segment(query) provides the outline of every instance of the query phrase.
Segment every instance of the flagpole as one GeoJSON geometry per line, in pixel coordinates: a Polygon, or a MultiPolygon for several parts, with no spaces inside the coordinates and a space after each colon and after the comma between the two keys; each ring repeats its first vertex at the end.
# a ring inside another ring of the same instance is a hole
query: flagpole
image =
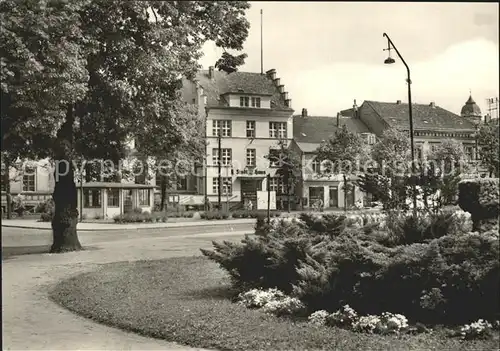
{"type": "Polygon", "coordinates": [[[261,74],[263,74],[263,11],[262,9],[260,10],[261,20],[261,54],[261,74]]]}

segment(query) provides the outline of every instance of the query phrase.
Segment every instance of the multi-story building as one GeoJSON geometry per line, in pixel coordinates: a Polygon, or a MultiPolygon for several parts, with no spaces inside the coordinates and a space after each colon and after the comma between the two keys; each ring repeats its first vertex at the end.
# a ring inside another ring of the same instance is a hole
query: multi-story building
{"type": "Polygon", "coordinates": [[[206,137],[206,149],[204,174],[198,173],[198,193],[207,197],[211,203],[217,204],[219,200],[219,179],[221,179],[221,205],[235,208],[251,201],[255,209],[257,204],[257,192],[267,190],[267,174],[271,176],[271,190],[276,191],[279,185],[276,176],[276,164],[267,158],[278,146],[278,141],[282,140],[288,144],[292,141],[293,132],[291,100],[273,69],[263,74],[243,72],[224,73],[210,67],[208,71],[199,71],[195,81],[184,83],[184,98],[193,103],[197,103],[204,118],[206,137]],[[219,163],[220,162],[221,177],[219,177],[219,163]]]}
{"type": "MultiPolygon", "coordinates": [[[[420,158],[431,152],[445,139],[455,139],[463,143],[465,152],[471,160],[476,160],[476,146],[474,134],[477,126],[481,121],[481,111],[470,96],[462,110],[461,116],[438,106],[433,102],[426,104],[413,104],[412,108],[415,151],[415,157],[420,158]]],[[[377,136],[381,136],[387,128],[396,128],[409,132],[409,106],[399,100],[395,103],[371,101],[365,100],[361,106],[357,106],[355,100],[353,108],[341,112],[341,114],[349,116],[362,122],[377,136]]]]}
{"type": "MultiPolygon", "coordinates": [[[[323,166],[314,161],[316,151],[322,141],[326,140],[332,136],[338,128],[345,124],[350,131],[360,134],[369,145],[374,144],[387,128],[396,128],[409,132],[409,116],[408,105],[398,101],[394,103],[371,101],[366,100],[359,107],[354,99],[353,107],[342,111],[336,117],[313,117],[307,115],[307,110],[303,109],[302,114],[294,117],[294,141],[292,147],[300,153],[304,164],[303,175],[304,182],[297,189],[299,195],[303,198],[302,203],[305,208],[309,207],[319,200],[322,200],[326,208],[349,207],[358,202],[362,201],[365,206],[370,202],[369,196],[356,187],[346,195],[347,204],[345,204],[342,177],[341,175],[327,177],[321,176],[320,168],[323,166]]],[[[482,118],[480,109],[470,96],[461,111],[461,116],[455,114],[438,106],[432,102],[428,104],[416,104],[412,106],[414,129],[415,157],[419,159],[429,154],[445,139],[454,139],[462,142],[468,159],[474,163],[478,162],[478,155],[476,142],[474,134],[482,118]]]]}
{"type": "Polygon", "coordinates": [[[331,138],[338,129],[345,125],[352,132],[360,134],[367,143],[371,144],[375,143],[375,136],[361,120],[339,114],[335,117],[315,116],[308,116],[307,109],[302,109],[302,114],[294,116],[294,138],[291,148],[300,155],[302,162],[302,183],[297,186],[296,193],[301,199],[301,208],[310,208],[321,199],[325,208],[333,209],[337,208],[352,207],[357,202],[364,202],[365,194],[352,181],[357,177],[353,175],[349,178],[352,187],[347,187],[347,193],[344,197],[344,184],[342,175],[325,175],[323,171],[325,166],[316,160],[317,150],[321,143],[331,138]]]}

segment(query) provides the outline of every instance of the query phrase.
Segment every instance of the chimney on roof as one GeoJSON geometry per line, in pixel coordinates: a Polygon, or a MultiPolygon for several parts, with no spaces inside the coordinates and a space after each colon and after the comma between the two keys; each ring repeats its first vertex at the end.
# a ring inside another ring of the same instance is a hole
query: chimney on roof
{"type": "Polygon", "coordinates": [[[274,83],[276,87],[280,86],[280,78],[277,78],[273,80],[273,84],[274,83]]]}
{"type": "Polygon", "coordinates": [[[307,110],[308,109],[304,108],[302,110],[302,117],[307,117],[308,113],[307,114],[307,110]]]}
{"type": "Polygon", "coordinates": [[[340,112],[338,112],[337,115],[337,127],[341,126],[340,125],[340,112]]]}
{"type": "Polygon", "coordinates": [[[397,100],[396,104],[401,105],[401,100],[397,100]]]}
{"type": "Polygon", "coordinates": [[[266,75],[272,80],[274,80],[276,77],[276,71],[275,69],[271,69],[267,71],[266,70],[266,75]]]}
{"type": "Polygon", "coordinates": [[[284,85],[279,85],[278,88],[279,92],[282,93],[284,92],[284,85]]]}
{"type": "Polygon", "coordinates": [[[435,102],[430,102],[429,106],[432,108],[435,108],[435,102]]]}
{"type": "Polygon", "coordinates": [[[212,79],[214,78],[214,66],[209,66],[208,75],[209,78],[212,79]]]}
{"type": "Polygon", "coordinates": [[[356,99],[354,99],[353,108],[353,114],[354,118],[358,118],[358,107],[356,101],[356,99]]]}

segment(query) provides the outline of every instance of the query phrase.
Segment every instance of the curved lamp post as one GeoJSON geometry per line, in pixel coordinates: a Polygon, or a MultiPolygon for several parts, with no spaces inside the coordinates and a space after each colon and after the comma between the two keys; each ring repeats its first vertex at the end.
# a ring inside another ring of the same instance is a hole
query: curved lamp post
{"type": "Polygon", "coordinates": [[[412,108],[411,91],[411,87],[410,70],[407,64],[387,34],[383,32],[383,37],[387,38],[388,42],[388,48],[383,51],[389,51],[388,59],[384,60],[384,64],[392,64],[396,62],[390,55],[390,50],[393,49],[395,50],[398,56],[405,66],[407,71],[408,96],[409,112],[410,140],[411,146],[411,161],[412,175],[413,201],[413,209],[416,213],[417,205],[417,199],[415,179],[416,172],[415,168],[414,145],[414,138],[413,123],[412,108]]]}

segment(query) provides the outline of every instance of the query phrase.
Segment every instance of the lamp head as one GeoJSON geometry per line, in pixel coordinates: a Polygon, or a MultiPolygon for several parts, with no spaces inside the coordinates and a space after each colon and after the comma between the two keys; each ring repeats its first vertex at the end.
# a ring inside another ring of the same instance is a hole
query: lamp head
{"type": "Polygon", "coordinates": [[[385,61],[384,59],[384,64],[391,64],[395,63],[395,60],[391,57],[389,56],[385,61]]]}

